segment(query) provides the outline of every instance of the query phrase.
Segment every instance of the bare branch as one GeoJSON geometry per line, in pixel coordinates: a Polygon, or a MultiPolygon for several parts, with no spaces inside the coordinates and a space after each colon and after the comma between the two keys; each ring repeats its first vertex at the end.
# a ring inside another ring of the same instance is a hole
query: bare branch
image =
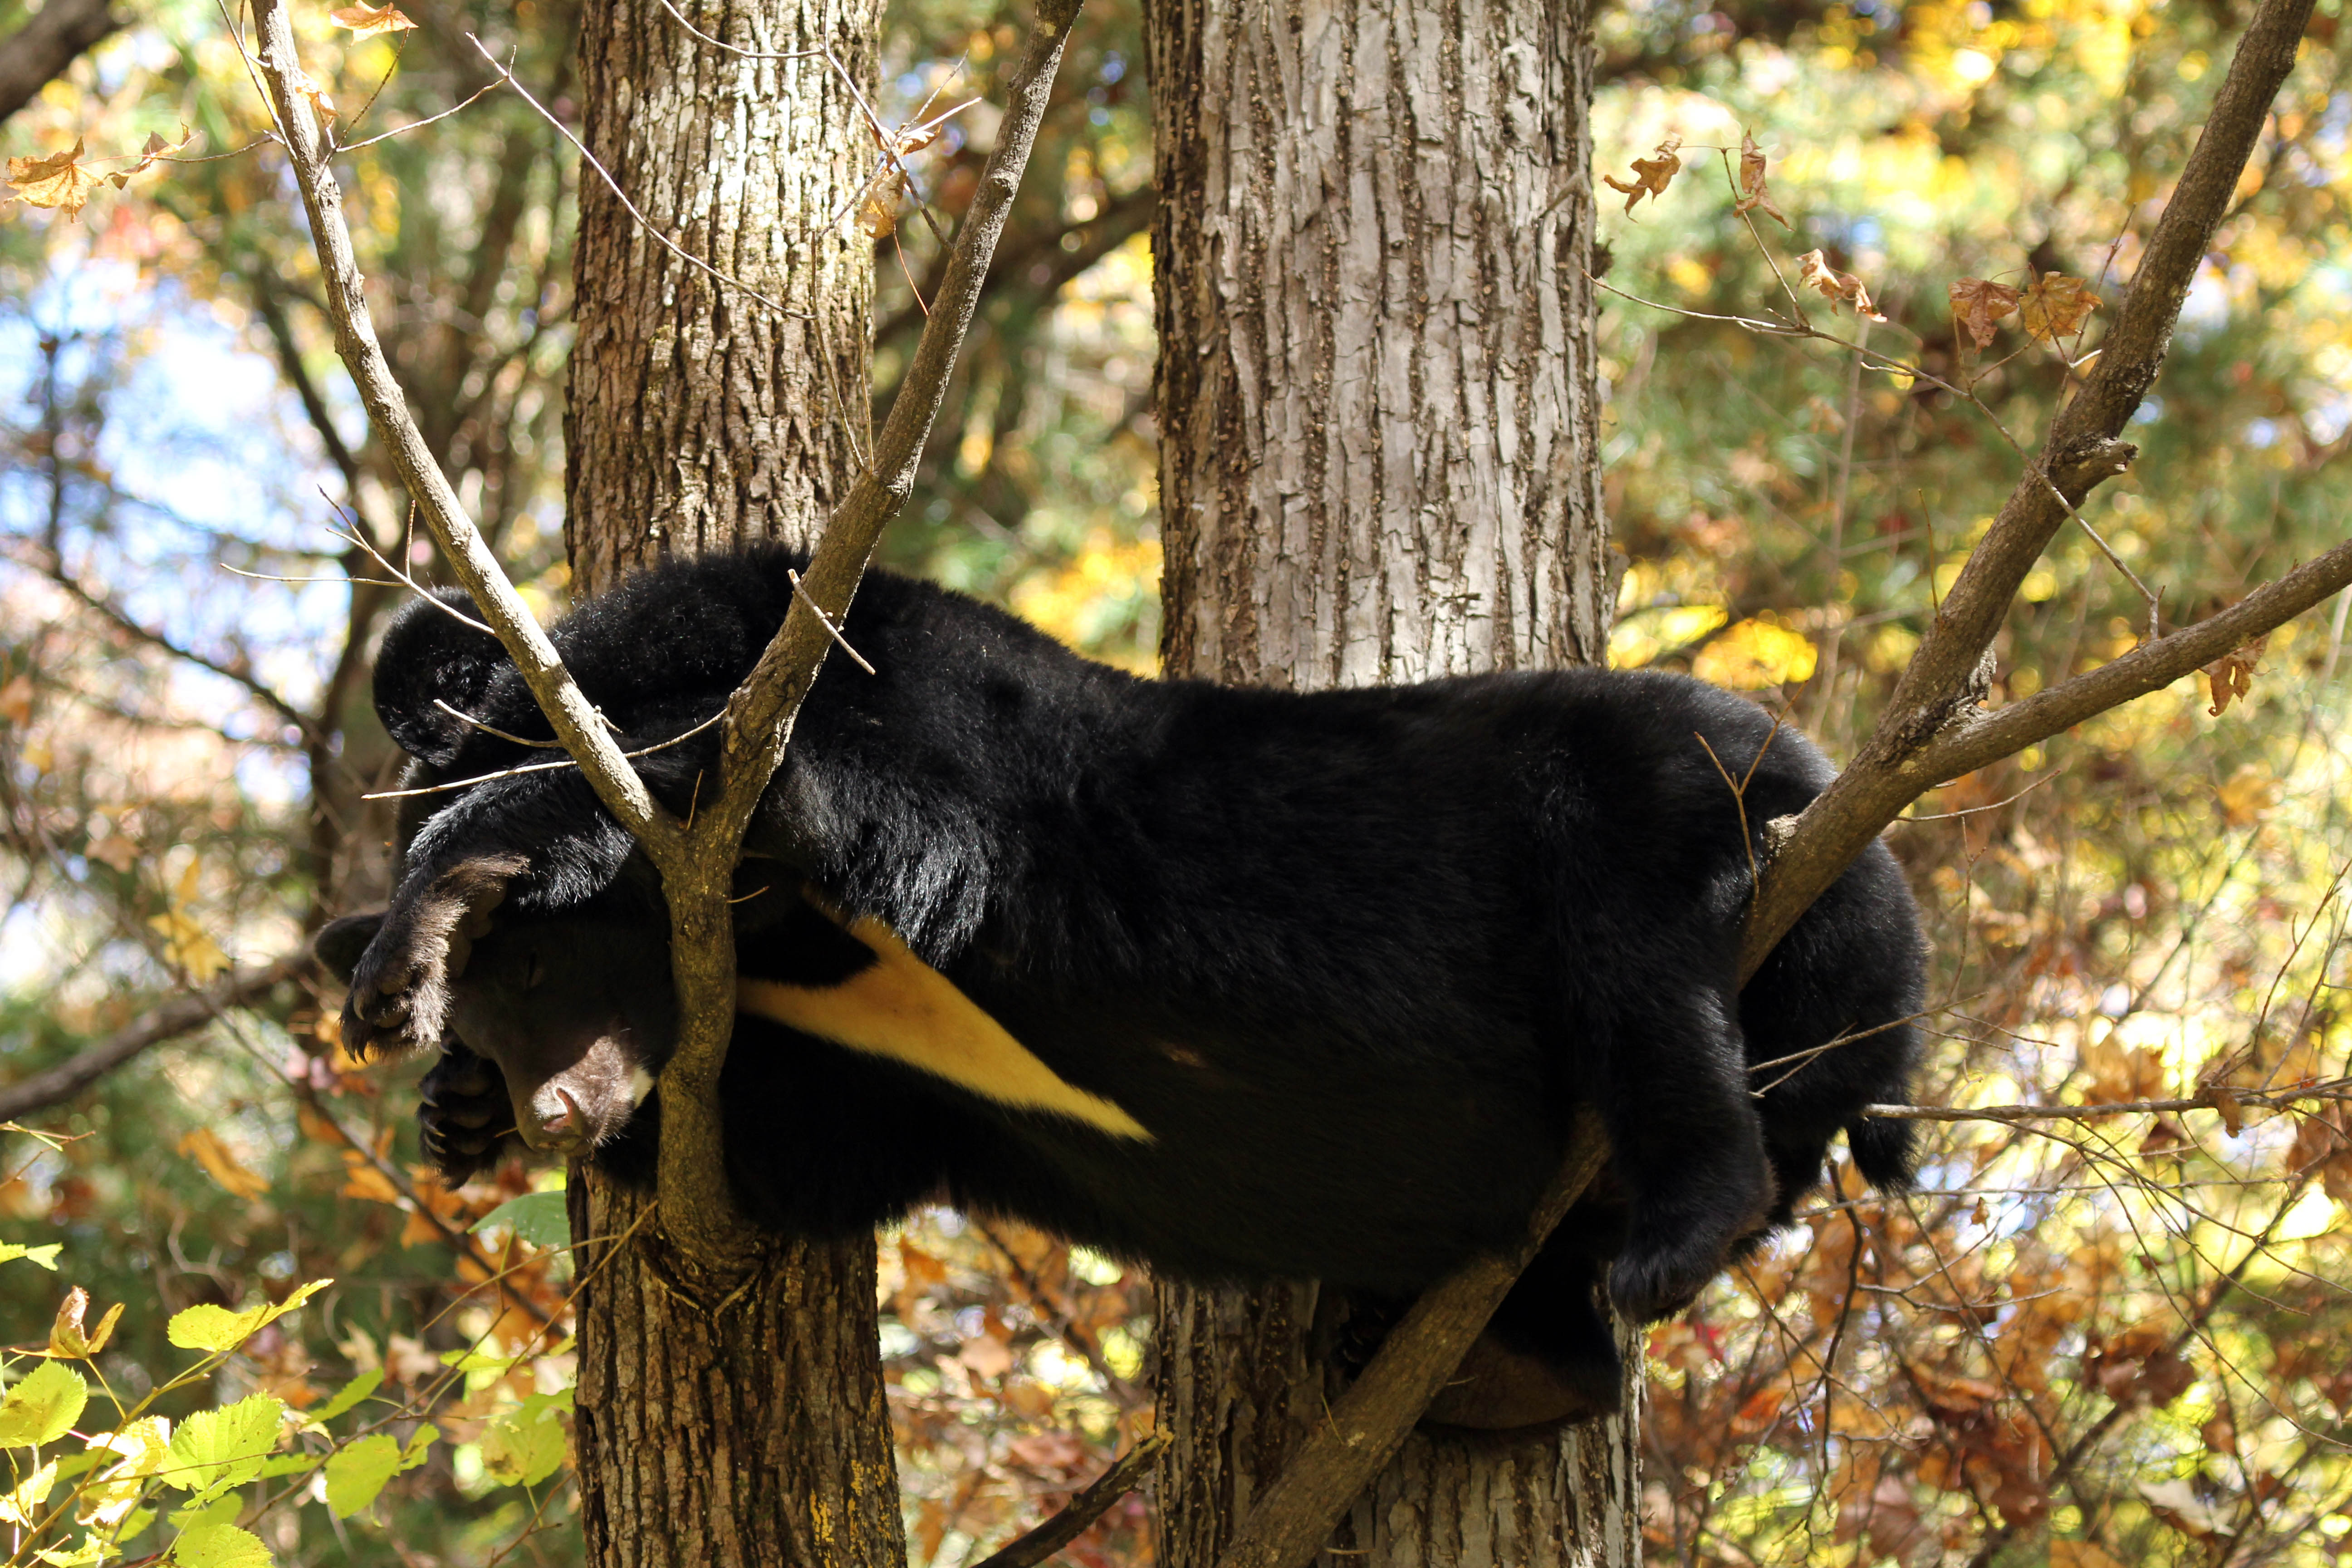
{"type": "Polygon", "coordinates": [[[1147,1469],[1171,1440],[1164,1433],[1153,1433],[1134,1447],[1055,1514],[975,1564],[975,1568],[1034,1568],[1072,1542],[1137,1486],[1147,1469]]]}
{"type": "Polygon", "coordinates": [[[268,81],[278,124],[302,195],[336,331],[337,346],[392,461],[454,572],[499,637],[526,683],[607,807],[644,845],[657,866],[680,859],[683,835],[625,759],[458,501],[454,489],[436,465],[381,348],[368,310],[350,234],[341,212],[341,191],[327,163],[334,144],[299,86],[303,81],[286,0],[256,0],[260,69],[268,81]]]}
{"type": "Polygon", "coordinates": [[[302,972],[310,963],[307,952],[289,955],[257,968],[237,971],[207,992],[177,995],[130,1025],[76,1054],[65,1062],[0,1089],[0,1121],[16,1121],[63,1101],[150,1048],[196,1031],[225,1009],[244,1005],[302,972]]]}
{"type": "MultiPolygon", "coordinates": [[[[2160,369],[2181,305],[2267,117],[2270,103],[2292,68],[2313,0],[2264,0],[2235,52],[2212,109],[2086,383],[2054,419],[2050,435],[1943,602],[1878,725],[1850,767],[1801,815],[1765,868],[1744,939],[1739,974],[1749,978],[1804,910],[1913,799],[1961,769],[1924,759],[1940,749],[1951,760],[1976,753],[1947,741],[1967,720],[1983,689],[1982,667],[2023,578],[2090,489],[2126,468],[2136,449],[2118,439],[2160,369]]],[[[2086,689],[2113,694],[2112,700],[2081,710],[2080,718],[2153,688],[2106,672],[2187,636],[2200,646],[2228,632],[2210,629],[2218,616],[2189,632],[2152,643],[2084,680],[2106,679],[2095,689],[2073,681],[2042,695],[2074,692],[2064,704],[2042,703],[2041,715],[2074,710],[2086,689]]],[[[2282,581],[2328,582],[2307,604],[2351,580],[2331,574],[2339,550],[2282,581]]],[[[2290,591],[2267,601],[2273,609],[2297,596],[2290,591]]],[[[2032,727],[2011,719],[2003,735],[2032,727]]],[[[2135,667],[2151,677],[2163,660],[2135,667]]],[[[2041,731],[2047,735],[2079,719],[2067,719],[2041,731]]],[[[1987,724],[2033,704],[2020,704],[1987,724]]]]}

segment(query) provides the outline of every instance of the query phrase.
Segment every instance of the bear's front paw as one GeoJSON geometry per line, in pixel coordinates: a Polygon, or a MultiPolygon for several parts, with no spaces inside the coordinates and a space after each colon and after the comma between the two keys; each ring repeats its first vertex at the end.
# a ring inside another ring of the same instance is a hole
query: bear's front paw
{"type": "Polygon", "coordinates": [[[496,1166],[515,1132],[511,1102],[499,1068],[453,1040],[446,1044],[440,1058],[421,1082],[420,1122],[423,1152],[452,1187],[496,1166]]]}

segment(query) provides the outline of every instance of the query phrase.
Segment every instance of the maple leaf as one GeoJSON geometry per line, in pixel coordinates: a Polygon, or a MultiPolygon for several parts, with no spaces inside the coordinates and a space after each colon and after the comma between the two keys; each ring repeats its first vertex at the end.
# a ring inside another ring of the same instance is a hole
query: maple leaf
{"type": "Polygon", "coordinates": [[[1797,258],[1801,285],[1813,288],[1833,301],[1842,301],[1853,306],[1858,315],[1873,321],[1885,321],[1885,317],[1876,311],[1862,281],[1854,275],[1837,271],[1828,264],[1823,251],[1817,248],[1797,258]]]}
{"type": "Polygon", "coordinates": [[[1990,345],[1997,331],[1996,322],[2017,310],[2021,293],[2017,288],[1975,278],[1963,278],[1948,286],[1955,328],[1965,332],[1979,351],[1990,345]]]}
{"type": "Polygon", "coordinates": [[[331,13],[331,19],[341,26],[352,30],[358,37],[363,38],[389,32],[396,32],[415,29],[417,24],[402,13],[394,4],[377,6],[356,5],[340,8],[331,13]]]}
{"type": "Polygon", "coordinates": [[[1621,182],[1612,176],[1602,175],[1603,183],[1618,192],[1629,194],[1624,209],[1630,214],[1635,205],[1645,194],[1654,199],[1662,197],[1673,177],[1682,166],[1676,151],[1681,144],[1680,136],[1670,136],[1659,143],[1652,159],[1633,159],[1632,167],[1636,178],[1633,183],[1621,182]]]}
{"type": "Polygon", "coordinates": [[[77,218],[100,178],[79,166],[85,142],[79,137],[71,149],[47,158],[10,158],[7,177],[18,199],[32,206],[60,209],[68,218],[77,218]]]}
{"type": "Polygon", "coordinates": [[[1759,208],[1788,228],[1793,227],[1769,195],[1767,186],[1767,160],[1749,134],[1743,130],[1739,170],[1740,196],[1735,201],[1735,213],[1743,214],[1759,208]]]}
{"type": "Polygon", "coordinates": [[[2077,333],[2099,302],[2084,279],[2055,272],[2040,275],[2021,299],[2021,324],[2034,340],[2046,342],[2077,333]]]}

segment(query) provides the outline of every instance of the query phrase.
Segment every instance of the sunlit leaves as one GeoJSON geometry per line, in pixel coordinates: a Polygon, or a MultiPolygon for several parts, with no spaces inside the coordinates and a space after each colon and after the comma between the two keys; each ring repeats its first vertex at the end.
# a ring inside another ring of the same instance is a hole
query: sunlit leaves
{"type": "Polygon", "coordinates": [[[0,1245],[0,1264],[20,1259],[28,1260],[54,1273],[58,1268],[58,1258],[62,1249],[62,1244],[46,1244],[38,1246],[30,1246],[23,1244],[6,1243],[0,1245]]]}
{"type": "Polygon", "coordinates": [[[50,1332],[47,1349],[52,1356],[84,1360],[102,1351],[124,1311],[124,1304],[118,1302],[104,1313],[94,1330],[86,1328],[85,1318],[90,1299],[86,1289],[77,1286],[70,1290],[58,1310],[50,1332]]]}
{"type": "Polygon", "coordinates": [[[70,218],[77,218],[100,178],[83,168],[79,161],[84,152],[84,140],[78,138],[70,149],[44,158],[13,157],[8,161],[8,180],[16,198],[32,206],[57,209],[70,218]]]}
{"type": "Polygon", "coordinates": [[[5,1397],[0,1399],[0,1447],[36,1447],[53,1442],[72,1428],[88,1401],[88,1384],[80,1373],[59,1361],[44,1361],[8,1389],[5,1397]]]}
{"type": "Polygon", "coordinates": [[[571,1238],[565,1193],[560,1190],[528,1194],[504,1202],[469,1227],[475,1235],[502,1227],[509,1229],[517,1239],[536,1247],[550,1248],[568,1246],[571,1238]]]}
{"type": "Polygon", "coordinates": [[[2039,275],[2019,300],[2020,325],[2037,342],[2048,342],[2079,333],[2099,302],[2084,279],[2053,272],[2039,275]]]}
{"type": "Polygon", "coordinates": [[[418,25],[402,13],[394,4],[377,6],[356,5],[335,9],[330,16],[338,25],[352,30],[358,37],[366,37],[414,29],[418,25]]]}
{"type": "Polygon", "coordinates": [[[1679,136],[1669,136],[1659,143],[1651,158],[1633,160],[1632,168],[1635,178],[1630,183],[1604,174],[1603,183],[1618,192],[1628,194],[1624,210],[1629,214],[1643,197],[1661,198],[1682,165],[1677,151],[1683,142],[1679,136]]]}
{"type": "Polygon", "coordinates": [[[166,962],[184,972],[192,982],[205,984],[229,966],[229,959],[192,910],[199,894],[200,862],[191,857],[174,887],[167,911],[151,918],[148,924],[163,937],[166,962]]]}
{"type": "Polygon", "coordinates": [[[275,1448],[286,1406],[271,1394],[255,1394],[228,1405],[188,1415],[172,1434],[169,1445],[171,1462],[159,1475],[165,1484],[200,1495],[218,1493],[258,1478],[263,1463],[275,1448]]]}
{"type": "Polygon", "coordinates": [[[159,1474],[171,1461],[169,1422],[162,1416],[149,1416],[89,1440],[90,1449],[119,1456],[85,1486],[79,1496],[77,1516],[79,1522],[111,1528],[121,1525],[138,1503],[150,1479],[159,1474]]]}
{"type": "MultiPolygon", "coordinates": [[[[196,1127],[178,1140],[178,1152],[194,1159],[214,1181],[234,1196],[247,1199],[257,1198],[270,1188],[268,1179],[246,1167],[210,1128],[196,1127]]],[[[199,930],[194,940],[211,945],[199,930]]],[[[158,917],[159,921],[172,917],[158,917]]]]}
{"type": "Polygon", "coordinates": [[[174,1346],[218,1353],[235,1349],[260,1329],[300,1306],[332,1281],[314,1280],[298,1287],[280,1303],[260,1305],[239,1312],[207,1303],[183,1310],[170,1320],[166,1332],[174,1346]]]}
{"type": "Polygon", "coordinates": [[[178,1568],[270,1568],[271,1557],[260,1539],[243,1530],[228,1524],[207,1524],[187,1530],[174,1544],[174,1561],[178,1568]]]}
{"type": "Polygon", "coordinates": [[[537,1486],[561,1468],[565,1451],[565,1434],[559,1416],[572,1407],[572,1394],[568,1390],[554,1394],[533,1394],[525,1397],[519,1407],[499,1414],[485,1427],[480,1443],[485,1469],[496,1479],[512,1485],[537,1486]]]}

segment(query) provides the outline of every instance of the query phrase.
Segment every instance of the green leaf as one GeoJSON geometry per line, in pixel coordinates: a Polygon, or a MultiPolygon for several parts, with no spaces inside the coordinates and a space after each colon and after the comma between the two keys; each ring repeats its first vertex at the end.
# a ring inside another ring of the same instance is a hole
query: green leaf
{"type": "Polygon", "coordinates": [[[181,1568],[270,1568],[271,1559],[264,1544],[250,1533],[229,1525],[213,1524],[186,1531],[173,1546],[174,1557],[181,1568]]]}
{"type": "Polygon", "coordinates": [[[316,1455],[298,1452],[281,1455],[275,1455],[264,1461],[260,1473],[261,1479],[273,1479],[309,1471],[318,1465],[316,1455]]]}
{"type": "Polygon", "coordinates": [[[27,1259],[52,1272],[56,1272],[62,1244],[50,1244],[35,1247],[19,1244],[0,1244],[0,1264],[22,1258],[27,1259]]]}
{"type": "Polygon", "coordinates": [[[346,1518],[372,1504],[400,1467],[401,1444],[390,1434],[377,1433],[361,1438],[334,1453],[325,1464],[325,1497],[330,1511],[338,1519],[346,1518]]]}
{"type": "Polygon", "coordinates": [[[35,1556],[53,1568],[92,1568],[115,1552],[112,1547],[93,1533],[85,1535],[80,1544],[71,1550],[49,1549],[37,1551],[35,1556]]]}
{"type": "Polygon", "coordinates": [[[88,1385],[80,1374],[62,1362],[46,1361],[16,1384],[0,1402],[0,1447],[37,1447],[56,1440],[67,1433],[80,1415],[88,1400],[88,1385]]]}
{"type": "Polygon", "coordinates": [[[57,1463],[53,1460],[43,1465],[12,1491],[0,1498],[0,1520],[26,1529],[39,1522],[46,1503],[57,1479],[57,1463]]]}
{"type": "Polygon", "coordinates": [[[230,1494],[193,1501],[173,1511],[168,1519],[173,1527],[184,1531],[196,1529],[209,1525],[233,1523],[242,1508],[241,1499],[230,1494]]]}
{"type": "Polygon", "coordinates": [[[180,1489],[201,1493],[241,1485],[258,1477],[263,1463],[276,1447],[284,1409],[280,1401],[268,1394],[256,1394],[227,1406],[190,1415],[173,1432],[170,1447],[173,1463],[159,1479],[180,1489]]]}
{"type": "Polygon", "coordinates": [[[503,1203],[469,1227],[472,1234],[499,1227],[509,1228],[518,1239],[542,1248],[569,1247],[571,1235],[564,1191],[557,1191],[528,1194],[503,1203]]]}
{"type": "Polygon", "coordinates": [[[403,1451],[397,1473],[403,1473],[419,1467],[425,1461],[431,1445],[442,1436],[436,1426],[425,1422],[415,1428],[403,1451]]]}
{"type": "Polygon", "coordinates": [[[535,1486],[551,1477],[564,1460],[565,1435],[558,1415],[572,1407],[572,1391],[566,1390],[553,1394],[532,1394],[513,1410],[494,1417],[485,1427],[479,1442],[485,1472],[502,1483],[535,1486]]]}
{"type": "Polygon", "coordinates": [[[383,1382],[383,1373],[379,1369],[364,1372],[347,1384],[324,1404],[316,1409],[305,1413],[316,1421],[323,1423],[352,1409],[375,1391],[383,1382]]]}
{"type": "Polygon", "coordinates": [[[166,1331],[172,1345],[217,1353],[233,1350],[262,1327],[294,1310],[333,1281],[325,1279],[307,1282],[291,1292],[284,1301],[236,1311],[213,1305],[202,1305],[184,1310],[170,1320],[166,1331]]]}

